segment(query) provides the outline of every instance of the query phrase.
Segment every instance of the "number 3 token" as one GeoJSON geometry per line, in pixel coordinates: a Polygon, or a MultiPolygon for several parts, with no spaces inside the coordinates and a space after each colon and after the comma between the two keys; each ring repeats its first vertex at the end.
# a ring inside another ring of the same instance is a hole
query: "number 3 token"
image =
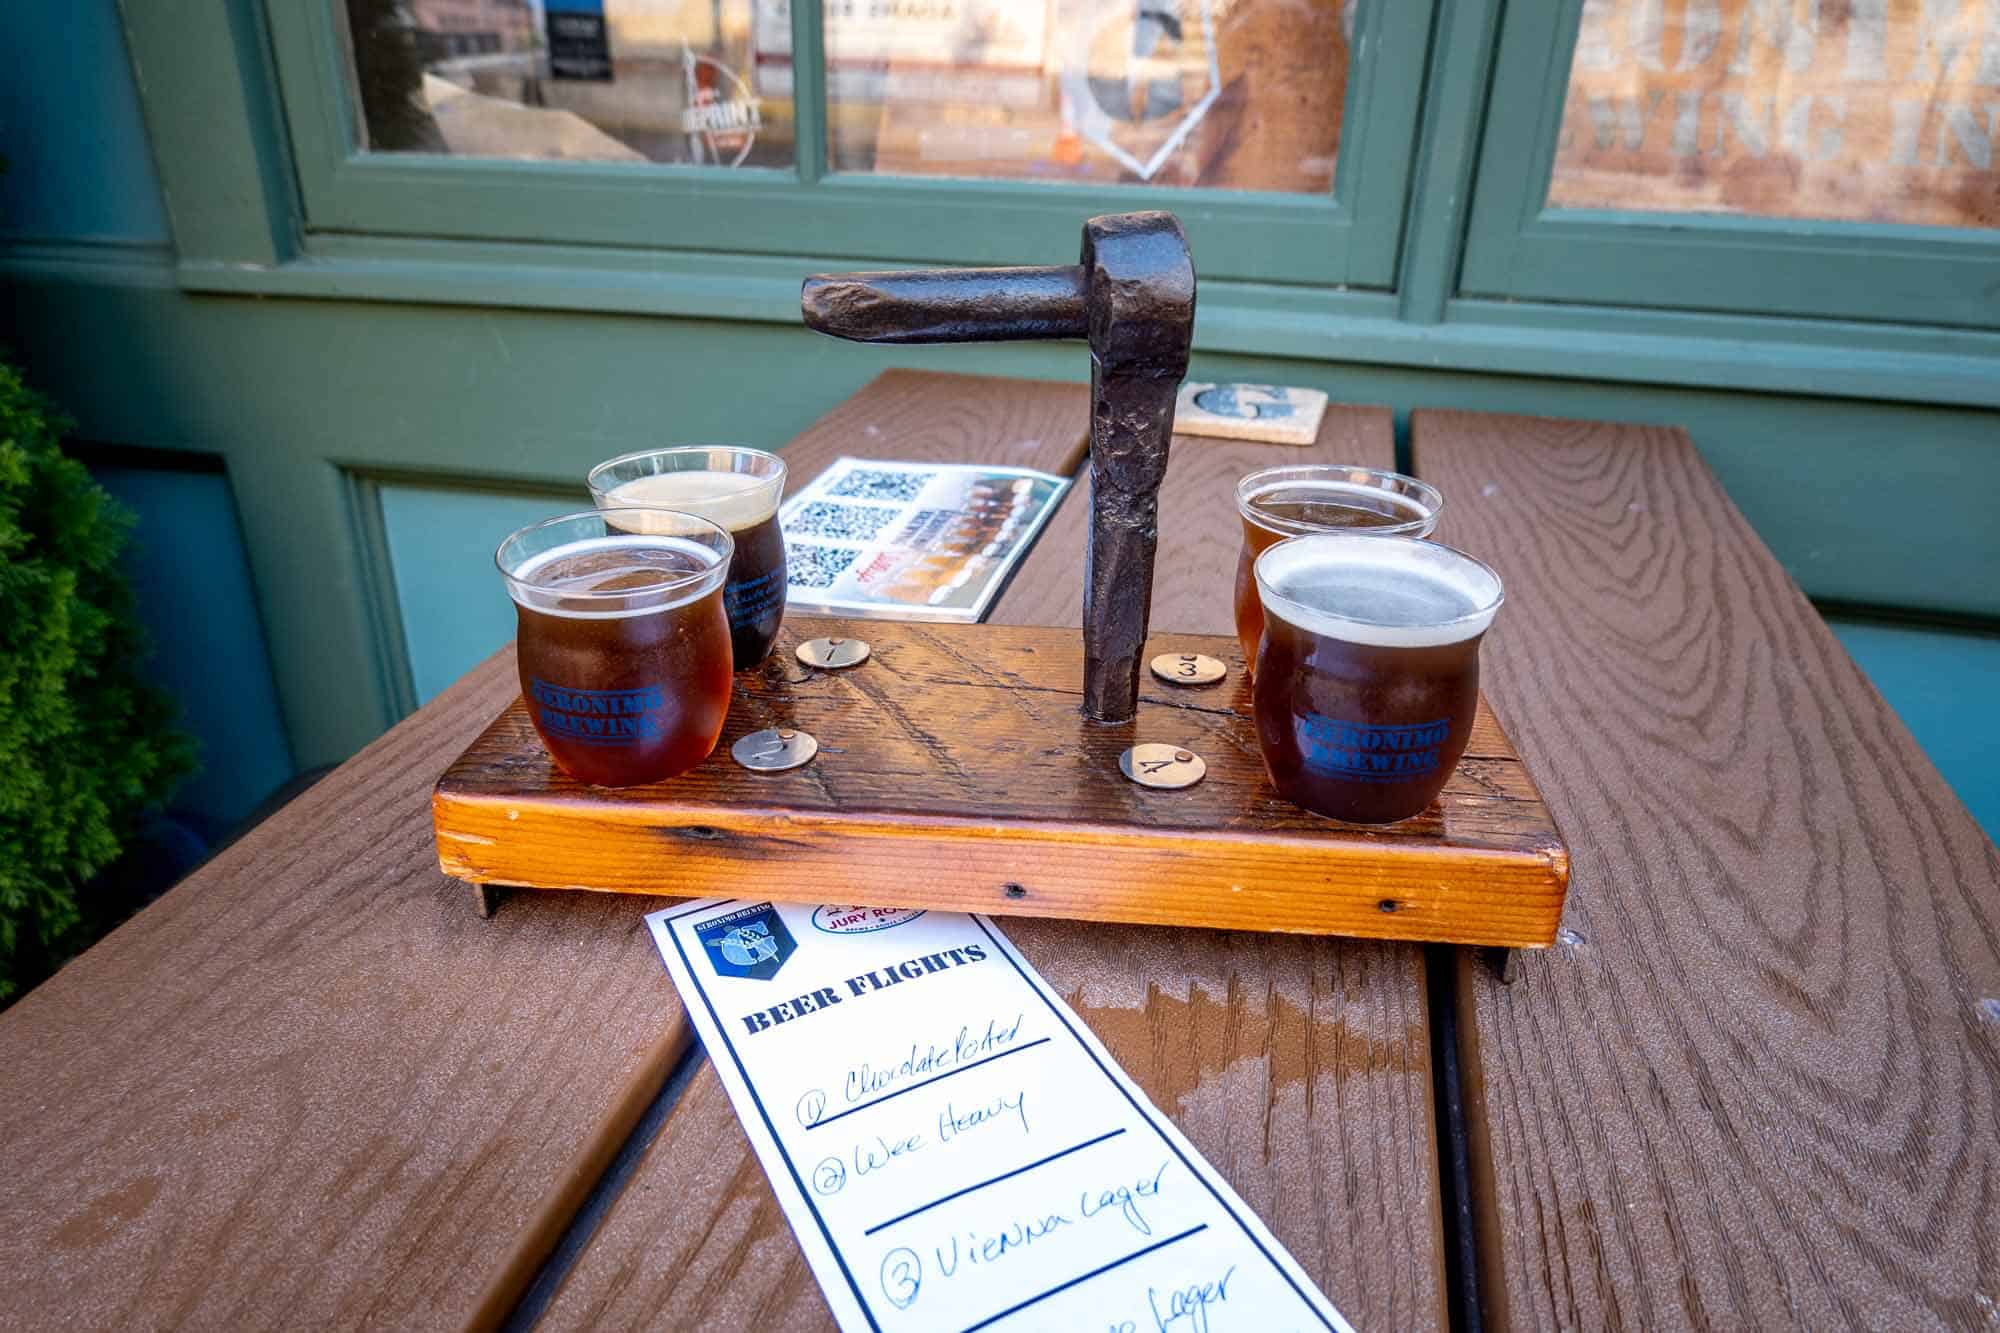
{"type": "Polygon", "coordinates": [[[1213,684],[1225,677],[1227,668],[1223,662],[1206,654],[1183,653],[1166,653],[1151,659],[1150,668],[1157,677],[1171,684],[1186,686],[1199,686],[1213,684]]]}

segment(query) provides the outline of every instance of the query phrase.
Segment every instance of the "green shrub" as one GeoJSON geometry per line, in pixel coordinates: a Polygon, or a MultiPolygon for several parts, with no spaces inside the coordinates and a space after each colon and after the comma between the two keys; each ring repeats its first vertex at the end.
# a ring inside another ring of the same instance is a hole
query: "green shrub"
{"type": "Polygon", "coordinates": [[[115,564],[132,520],[58,444],[67,426],[7,363],[0,362],[0,1002],[35,982],[113,923],[104,905],[85,901],[84,882],[115,859],[141,814],[161,802],[191,766],[191,745],[171,724],[171,703],[137,676],[146,650],[131,610],[131,593],[115,564]]]}

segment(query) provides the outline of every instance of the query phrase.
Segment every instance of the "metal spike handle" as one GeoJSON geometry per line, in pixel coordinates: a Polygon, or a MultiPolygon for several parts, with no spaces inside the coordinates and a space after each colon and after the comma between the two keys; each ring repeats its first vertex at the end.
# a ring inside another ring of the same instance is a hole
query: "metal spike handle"
{"type": "Polygon", "coordinates": [[[801,295],[805,323],[818,331],[858,341],[904,343],[1088,338],[1092,359],[1090,538],[1086,554],[1084,610],[1085,668],[1083,712],[1090,720],[1118,724],[1134,717],[1150,608],[1157,539],[1157,495],[1166,471],[1175,400],[1189,360],[1196,290],[1191,256],[1178,220],[1164,211],[1094,217],[1084,225],[1081,263],[1076,266],[915,271],[822,275],[807,279],[801,295]]]}

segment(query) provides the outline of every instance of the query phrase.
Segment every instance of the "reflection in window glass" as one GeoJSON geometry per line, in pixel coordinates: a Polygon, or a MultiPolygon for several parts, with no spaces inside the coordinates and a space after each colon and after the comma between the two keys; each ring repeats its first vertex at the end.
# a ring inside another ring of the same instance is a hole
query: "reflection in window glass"
{"type": "Polygon", "coordinates": [[[345,0],[364,143],[371,151],[446,153],[472,157],[569,161],[786,166],[793,160],[790,100],[775,103],[752,92],[751,0],[345,0]]]}
{"type": "Polygon", "coordinates": [[[2000,223],[2000,179],[1993,156],[2000,136],[2000,0],[1585,0],[1548,203],[1554,207],[1703,212],[1971,227],[2000,223]]]}
{"type": "MultiPolygon", "coordinates": [[[[1348,70],[1353,0],[824,0],[830,163],[841,171],[1325,193],[1331,189],[1348,70]]],[[[790,96],[790,0],[755,0],[756,91],[776,99],[790,96]]]]}

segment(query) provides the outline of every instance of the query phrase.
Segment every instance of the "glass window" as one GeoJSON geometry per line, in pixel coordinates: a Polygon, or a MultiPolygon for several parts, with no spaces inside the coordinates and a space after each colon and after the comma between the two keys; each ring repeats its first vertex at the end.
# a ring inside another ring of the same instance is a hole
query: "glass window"
{"type": "Polygon", "coordinates": [[[765,101],[752,91],[751,0],[345,0],[361,123],[358,138],[370,151],[445,153],[469,157],[600,162],[789,166],[793,158],[790,107],[765,101]]]}
{"type": "Polygon", "coordinates": [[[1996,174],[1995,145],[2000,139],[2000,0],[1585,0],[1548,200],[1551,207],[1711,213],[1969,227],[2000,225],[2000,174],[1996,174]]]}
{"type": "MultiPolygon", "coordinates": [[[[1326,194],[1331,188],[1349,67],[1354,0],[824,0],[829,159],[835,170],[915,175],[1096,182],[1326,194]]],[[[790,95],[790,0],[754,0],[757,91],[776,98],[790,95]]]]}

